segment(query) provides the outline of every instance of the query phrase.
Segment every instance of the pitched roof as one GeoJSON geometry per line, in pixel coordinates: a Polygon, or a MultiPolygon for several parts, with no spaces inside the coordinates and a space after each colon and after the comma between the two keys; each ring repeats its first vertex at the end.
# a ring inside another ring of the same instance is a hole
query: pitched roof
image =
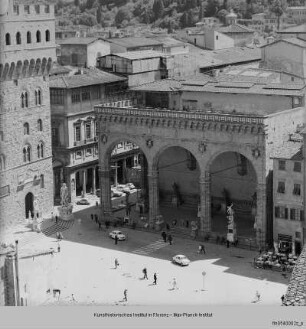
{"type": "Polygon", "coordinates": [[[243,25],[237,24],[231,24],[231,25],[223,27],[218,28],[217,31],[224,33],[252,33],[255,31],[243,25]]]}
{"type": "Polygon", "coordinates": [[[302,24],[302,25],[295,26],[287,28],[283,30],[277,31],[277,33],[306,33],[306,24],[302,24]]]}
{"type": "Polygon", "coordinates": [[[270,158],[283,159],[285,159],[299,161],[303,160],[302,147],[302,142],[285,141],[282,145],[275,148],[272,152],[270,158]]]}
{"type": "Polygon", "coordinates": [[[108,39],[108,42],[128,48],[139,47],[151,46],[155,46],[162,45],[162,42],[160,42],[150,38],[138,37],[127,37],[125,38],[120,38],[108,39]]]}
{"type": "Polygon", "coordinates": [[[274,44],[278,43],[282,42],[291,44],[302,48],[306,48],[306,41],[303,40],[298,38],[288,38],[284,39],[276,40],[275,42],[263,45],[261,48],[263,48],[269,46],[276,45],[274,44]]]}
{"type": "Polygon", "coordinates": [[[50,88],[67,89],[82,87],[93,85],[97,85],[115,82],[122,81],[126,80],[126,78],[113,74],[96,69],[94,70],[86,70],[84,74],[79,74],[71,76],[50,77],[50,88]]]}
{"type": "Polygon", "coordinates": [[[152,83],[149,83],[138,86],[132,87],[129,89],[133,90],[137,91],[137,90],[141,91],[160,92],[171,92],[180,90],[181,86],[182,86],[181,81],[173,79],[161,79],[163,80],[158,80],[152,83]]]}
{"type": "Polygon", "coordinates": [[[168,36],[161,36],[157,37],[154,37],[154,40],[158,40],[157,41],[162,43],[163,45],[163,47],[173,47],[184,46],[185,44],[185,43],[181,41],[168,36]]]}
{"type": "Polygon", "coordinates": [[[91,37],[71,37],[73,38],[69,38],[62,40],[58,40],[57,42],[62,45],[87,45],[92,43],[98,40],[102,40],[101,38],[91,37]]]}
{"type": "Polygon", "coordinates": [[[135,51],[120,53],[111,54],[103,56],[102,57],[110,56],[114,56],[124,58],[131,60],[136,60],[143,59],[160,57],[164,55],[164,54],[151,50],[138,50],[140,51],[135,51]]]}

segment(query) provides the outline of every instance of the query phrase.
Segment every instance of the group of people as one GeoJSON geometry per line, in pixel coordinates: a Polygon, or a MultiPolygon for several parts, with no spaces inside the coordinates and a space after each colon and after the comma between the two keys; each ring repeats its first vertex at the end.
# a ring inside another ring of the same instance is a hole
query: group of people
{"type": "Polygon", "coordinates": [[[277,253],[271,252],[273,251],[263,253],[262,254],[260,250],[259,256],[254,258],[254,267],[259,268],[268,269],[291,272],[296,262],[297,258],[297,257],[290,254],[277,253]]]}
{"type": "Polygon", "coordinates": [[[98,223],[99,231],[102,230],[102,224],[99,219],[97,214],[91,214],[91,219],[93,222],[94,220],[97,225],[98,223]]]}
{"type": "Polygon", "coordinates": [[[164,242],[167,242],[168,241],[170,245],[172,245],[173,239],[172,235],[171,234],[167,234],[164,230],[161,235],[163,239],[164,242]]]}

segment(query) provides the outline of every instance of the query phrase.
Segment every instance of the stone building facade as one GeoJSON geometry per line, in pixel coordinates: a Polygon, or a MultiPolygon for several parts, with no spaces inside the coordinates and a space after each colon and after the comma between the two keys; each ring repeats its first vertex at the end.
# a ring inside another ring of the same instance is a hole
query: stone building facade
{"type": "Polygon", "coordinates": [[[53,207],[53,186],[52,163],[50,102],[49,91],[49,73],[53,62],[56,58],[55,51],[55,30],[54,7],[51,1],[1,0],[0,14],[0,111],[1,160],[0,193],[0,232],[4,231],[18,222],[33,215],[34,205],[34,199],[38,201],[40,217],[51,212],[53,207]]]}
{"type": "Polygon", "coordinates": [[[181,86],[167,89],[164,84],[157,82],[132,88],[143,96],[143,102],[135,109],[103,107],[97,106],[95,110],[98,121],[100,174],[102,217],[110,216],[110,156],[112,148],[119,142],[126,139],[139,146],[147,161],[148,179],[149,225],[153,226],[160,213],[160,201],[174,191],[174,183],[179,186],[183,202],[197,208],[199,219],[193,218],[198,224],[200,235],[211,234],[217,217],[225,218],[225,213],[219,212],[219,208],[226,208],[224,189],[228,190],[238,218],[238,211],[245,212],[239,227],[242,237],[245,233],[244,226],[248,225],[250,232],[249,237],[256,240],[257,245],[262,247],[267,243],[271,244],[273,240],[272,176],[273,162],[270,157],[273,151],[282,145],[305,119],[304,96],[306,86],[302,83],[298,83],[288,88],[281,82],[277,83],[273,74],[266,71],[261,71],[265,78],[255,77],[253,71],[247,81],[245,70],[240,77],[236,69],[235,74],[221,75],[216,79],[204,78],[181,82],[181,86]],[[169,104],[167,109],[155,108],[146,108],[146,101],[151,93],[151,98],[158,97],[162,94],[168,94],[169,104]]]}

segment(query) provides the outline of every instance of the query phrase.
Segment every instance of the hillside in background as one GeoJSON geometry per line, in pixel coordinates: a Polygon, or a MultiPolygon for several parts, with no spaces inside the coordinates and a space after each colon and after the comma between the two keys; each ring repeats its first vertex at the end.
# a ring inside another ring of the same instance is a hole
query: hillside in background
{"type": "Polygon", "coordinates": [[[288,4],[286,0],[57,0],[56,9],[56,14],[58,25],[64,26],[73,25],[81,25],[107,27],[111,26],[115,26],[119,28],[140,24],[149,24],[153,27],[167,28],[169,32],[182,28],[193,26],[204,17],[218,17],[223,22],[226,15],[232,8],[239,18],[251,18],[252,14],[275,8],[283,12],[288,5],[304,5],[298,0],[291,0],[288,4]]]}

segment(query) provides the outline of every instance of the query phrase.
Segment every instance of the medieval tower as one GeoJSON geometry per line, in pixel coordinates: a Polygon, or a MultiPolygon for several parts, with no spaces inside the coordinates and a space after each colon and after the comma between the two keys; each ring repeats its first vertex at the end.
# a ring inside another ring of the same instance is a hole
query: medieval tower
{"type": "Polygon", "coordinates": [[[0,5],[0,241],[7,229],[33,215],[34,205],[34,200],[37,200],[39,216],[43,216],[52,212],[53,202],[53,183],[51,137],[51,124],[49,88],[49,72],[53,63],[56,59],[54,6],[51,1],[41,0],[1,0],[0,5]]]}

